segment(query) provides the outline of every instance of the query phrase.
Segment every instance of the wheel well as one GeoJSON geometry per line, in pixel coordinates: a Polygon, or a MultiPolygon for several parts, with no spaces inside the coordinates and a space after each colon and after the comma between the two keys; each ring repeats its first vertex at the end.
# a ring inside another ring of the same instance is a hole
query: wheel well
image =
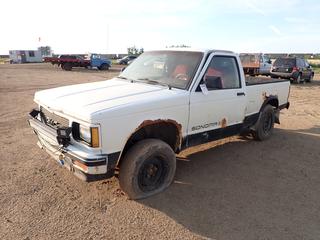
{"type": "Polygon", "coordinates": [[[267,100],[267,104],[268,104],[276,108],[280,107],[279,106],[279,102],[277,98],[274,98],[270,99],[268,102],[267,100]]]}
{"type": "Polygon", "coordinates": [[[268,104],[276,108],[280,107],[279,106],[279,102],[277,97],[275,96],[268,96],[270,97],[265,97],[265,100],[262,105],[259,112],[263,112],[261,111],[265,108],[264,107],[268,105],[268,104]]]}
{"type": "Polygon", "coordinates": [[[181,125],[176,122],[177,121],[171,120],[159,120],[153,121],[144,121],[129,138],[126,143],[121,153],[121,156],[118,162],[118,167],[121,163],[121,161],[128,150],[136,143],[144,139],[150,138],[159,139],[167,143],[176,153],[179,149],[181,144],[181,125]]]}

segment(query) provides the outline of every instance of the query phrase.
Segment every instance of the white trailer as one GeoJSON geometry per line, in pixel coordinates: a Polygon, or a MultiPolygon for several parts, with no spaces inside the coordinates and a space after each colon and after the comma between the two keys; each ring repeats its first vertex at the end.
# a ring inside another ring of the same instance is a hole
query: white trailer
{"type": "Polygon", "coordinates": [[[42,62],[42,55],[40,50],[10,50],[9,52],[10,62],[13,63],[35,63],[42,62]]]}

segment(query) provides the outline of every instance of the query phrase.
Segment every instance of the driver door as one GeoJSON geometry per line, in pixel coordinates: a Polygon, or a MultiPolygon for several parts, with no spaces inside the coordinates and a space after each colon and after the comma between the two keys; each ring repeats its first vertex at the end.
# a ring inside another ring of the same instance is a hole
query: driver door
{"type": "Polygon", "coordinates": [[[188,143],[190,146],[237,134],[241,127],[241,124],[245,116],[246,96],[246,89],[241,80],[241,75],[236,57],[232,55],[212,55],[209,58],[192,91],[190,97],[190,105],[188,131],[188,143]]]}
{"type": "Polygon", "coordinates": [[[101,63],[101,60],[99,55],[93,54],[92,54],[90,58],[91,63],[91,67],[100,67],[101,63]]]}

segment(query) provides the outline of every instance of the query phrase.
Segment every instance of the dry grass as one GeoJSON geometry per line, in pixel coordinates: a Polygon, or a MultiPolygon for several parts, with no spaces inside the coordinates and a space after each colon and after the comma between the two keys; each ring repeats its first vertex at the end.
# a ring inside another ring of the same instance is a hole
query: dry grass
{"type": "Polygon", "coordinates": [[[308,59],[307,61],[311,64],[318,65],[320,65],[320,59],[308,59]]]}
{"type": "Polygon", "coordinates": [[[319,75],[320,71],[320,59],[308,59],[308,61],[313,68],[315,73],[318,73],[319,75]]]}
{"type": "Polygon", "coordinates": [[[7,58],[0,58],[0,64],[8,63],[9,61],[9,59],[7,58]]]}

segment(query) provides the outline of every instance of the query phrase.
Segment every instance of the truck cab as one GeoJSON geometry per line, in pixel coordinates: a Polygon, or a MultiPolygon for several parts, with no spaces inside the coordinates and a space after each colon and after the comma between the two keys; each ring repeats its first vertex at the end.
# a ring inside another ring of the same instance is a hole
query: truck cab
{"type": "Polygon", "coordinates": [[[111,66],[111,61],[109,59],[105,58],[103,58],[100,54],[96,54],[94,53],[89,55],[90,63],[91,67],[95,67],[99,69],[100,70],[108,70],[111,66]]]}

